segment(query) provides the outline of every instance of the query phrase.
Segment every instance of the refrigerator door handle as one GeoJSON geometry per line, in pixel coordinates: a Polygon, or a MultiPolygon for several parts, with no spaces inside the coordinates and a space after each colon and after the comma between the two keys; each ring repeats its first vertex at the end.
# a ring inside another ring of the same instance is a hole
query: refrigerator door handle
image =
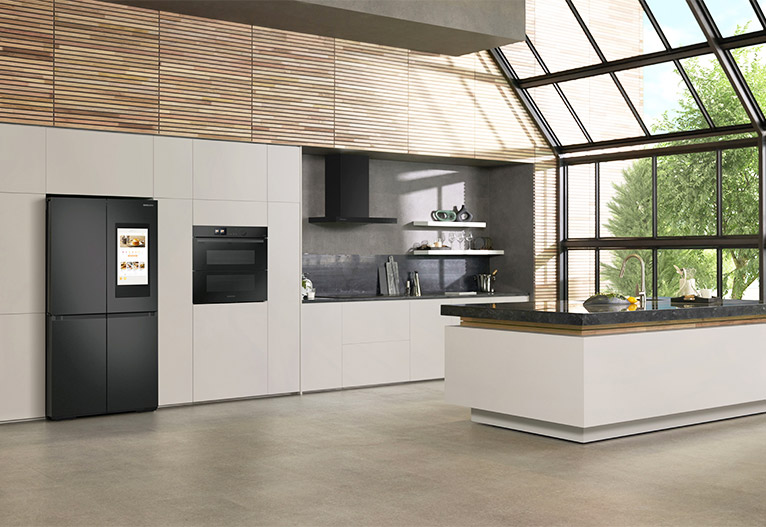
{"type": "Polygon", "coordinates": [[[143,317],[154,317],[158,314],[154,311],[148,311],[146,312],[136,312],[114,313],[109,313],[107,316],[111,318],[120,318],[143,317]]]}
{"type": "Polygon", "coordinates": [[[49,318],[54,321],[69,320],[73,320],[78,319],[82,320],[91,319],[104,319],[106,316],[105,312],[101,314],[88,314],[66,315],[56,315],[48,314],[49,318]]]}

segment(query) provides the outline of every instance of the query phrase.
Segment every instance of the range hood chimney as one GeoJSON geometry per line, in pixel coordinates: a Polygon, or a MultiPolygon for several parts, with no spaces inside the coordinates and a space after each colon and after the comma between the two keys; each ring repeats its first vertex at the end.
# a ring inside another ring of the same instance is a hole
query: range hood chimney
{"type": "Polygon", "coordinates": [[[325,157],[325,217],[309,217],[309,223],[397,223],[397,218],[369,217],[369,157],[364,155],[348,154],[333,154],[325,157]]]}

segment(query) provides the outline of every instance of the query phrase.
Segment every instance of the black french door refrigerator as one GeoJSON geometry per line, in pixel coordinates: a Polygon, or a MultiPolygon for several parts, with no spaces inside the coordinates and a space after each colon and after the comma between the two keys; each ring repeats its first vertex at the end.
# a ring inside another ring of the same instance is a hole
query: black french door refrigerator
{"type": "Polygon", "coordinates": [[[51,419],[62,419],[99,414],[154,410],[158,402],[157,267],[157,202],[148,199],[69,197],[48,196],[47,204],[46,290],[47,294],[46,377],[46,416],[51,419]]]}

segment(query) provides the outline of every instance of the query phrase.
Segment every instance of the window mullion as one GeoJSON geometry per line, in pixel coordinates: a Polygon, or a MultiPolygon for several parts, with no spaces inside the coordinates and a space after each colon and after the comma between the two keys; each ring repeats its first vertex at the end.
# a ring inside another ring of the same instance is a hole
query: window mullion
{"type": "Polygon", "coordinates": [[[653,247],[652,252],[652,291],[651,298],[659,298],[658,287],[658,249],[653,247]]]}
{"type": "Polygon", "coordinates": [[[763,12],[757,0],[750,0],[750,3],[763,29],[766,29],[766,17],[763,12]]]}
{"type": "Polygon", "coordinates": [[[658,190],[657,192],[658,181],[657,166],[658,164],[656,156],[652,156],[652,236],[654,239],[658,238],[658,190]]]}
{"type": "Polygon", "coordinates": [[[722,169],[723,161],[722,163],[723,151],[718,149],[716,152],[716,232],[718,237],[723,237],[723,231],[723,178],[722,169]]]}

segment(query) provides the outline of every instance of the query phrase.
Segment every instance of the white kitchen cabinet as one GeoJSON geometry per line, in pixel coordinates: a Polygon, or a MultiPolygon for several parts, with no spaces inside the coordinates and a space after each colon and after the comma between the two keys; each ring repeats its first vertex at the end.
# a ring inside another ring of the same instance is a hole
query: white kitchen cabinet
{"type": "Polygon", "coordinates": [[[39,418],[45,416],[45,314],[20,314],[18,315],[0,315],[0,421],[22,419],[39,418]]]}
{"type": "Polygon", "coordinates": [[[300,320],[301,298],[300,287],[301,265],[301,212],[299,203],[275,203],[268,203],[268,390],[269,394],[296,392],[300,390],[300,320]]]}
{"type": "Polygon", "coordinates": [[[166,198],[189,199],[193,198],[193,185],[192,181],[193,165],[193,139],[160,136],[154,136],[154,197],[159,198],[166,198]]]}
{"type": "Polygon", "coordinates": [[[148,197],[153,195],[153,152],[154,138],[148,135],[113,133],[57,128],[47,128],[46,134],[47,192],[53,194],[65,194],[148,197]]]}
{"type": "Polygon", "coordinates": [[[521,302],[529,300],[527,295],[520,296],[472,297],[465,297],[428,300],[410,300],[411,355],[410,359],[411,377],[412,381],[444,378],[444,374],[445,326],[459,324],[459,317],[441,316],[441,306],[447,304],[462,304],[500,302],[521,302]]]}
{"type": "Polygon", "coordinates": [[[417,380],[436,379],[444,377],[444,328],[456,321],[451,317],[444,317],[440,315],[440,309],[446,300],[428,300],[410,301],[410,312],[411,352],[410,360],[411,380],[417,380]]]}
{"type": "Polygon", "coordinates": [[[300,202],[301,194],[302,162],[302,149],[298,147],[277,145],[268,145],[268,201],[273,202],[291,202],[296,203],[300,202]]]}
{"type": "Polygon", "coordinates": [[[194,200],[193,207],[193,217],[194,225],[244,226],[266,226],[268,222],[268,208],[266,202],[224,201],[194,200]]]}
{"type": "Polygon", "coordinates": [[[0,124],[0,192],[46,193],[45,140],[45,128],[41,127],[4,124],[0,124]]]}
{"type": "Polygon", "coordinates": [[[197,305],[193,307],[194,319],[193,323],[194,345],[194,402],[265,395],[268,389],[267,326],[268,313],[266,303],[217,304],[197,305]]]}
{"type": "Polygon", "coordinates": [[[159,405],[190,403],[193,399],[192,387],[193,379],[193,346],[192,335],[193,331],[192,288],[192,200],[160,199],[158,205],[158,238],[162,241],[158,246],[158,280],[159,284],[158,305],[159,369],[159,405]]]}
{"type": "Polygon", "coordinates": [[[226,200],[267,201],[267,145],[207,140],[194,140],[193,149],[193,185],[194,199],[226,200]]]}
{"type": "Polygon", "coordinates": [[[343,303],[338,303],[302,304],[301,337],[301,390],[306,391],[333,389],[340,389],[343,385],[342,363],[343,359],[342,332],[342,319],[343,303]]]}
{"type": "Polygon", "coordinates": [[[302,304],[301,385],[303,391],[321,390],[399,382],[439,379],[444,377],[445,326],[459,324],[459,317],[441,316],[441,306],[445,304],[461,304],[499,302],[528,302],[528,295],[511,296],[441,298],[437,299],[397,300],[302,304]]]}
{"type": "MultiPolygon", "coordinates": [[[[41,313],[45,312],[45,196],[41,194],[28,194],[0,193],[0,261],[0,314],[41,313]]],[[[72,241],[76,243],[78,233],[71,233],[72,241]]]]}
{"type": "Polygon", "coordinates": [[[349,344],[397,341],[408,341],[410,337],[409,324],[409,301],[386,300],[388,301],[349,302],[344,303],[343,316],[343,344],[349,344]]]}
{"type": "Polygon", "coordinates": [[[372,342],[343,345],[343,387],[350,387],[410,381],[409,363],[410,345],[409,339],[403,341],[372,342]]]}

